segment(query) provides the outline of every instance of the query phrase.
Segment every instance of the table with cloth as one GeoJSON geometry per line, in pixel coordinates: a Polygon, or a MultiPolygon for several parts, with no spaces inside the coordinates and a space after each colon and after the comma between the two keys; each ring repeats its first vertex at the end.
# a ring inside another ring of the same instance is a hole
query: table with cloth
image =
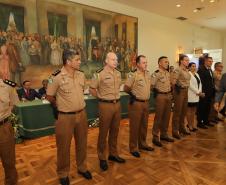
{"type": "MultiPolygon", "coordinates": [[[[54,134],[54,127],[55,129],[54,123],[55,121],[53,111],[51,106],[50,103],[46,102],[44,104],[43,100],[33,100],[35,101],[24,102],[20,102],[16,107],[16,113],[19,118],[19,126],[20,132],[22,137],[27,138],[34,138],[49,135],[54,134]]],[[[96,120],[98,117],[98,100],[94,97],[89,95],[85,95],[86,107],[87,117],[89,122],[96,120]]],[[[128,114],[128,108],[129,96],[127,93],[121,92],[121,99],[120,99],[122,110],[121,112],[122,118],[127,118],[128,114]]],[[[150,101],[150,112],[154,111],[154,100],[153,96],[151,96],[150,101]]]]}

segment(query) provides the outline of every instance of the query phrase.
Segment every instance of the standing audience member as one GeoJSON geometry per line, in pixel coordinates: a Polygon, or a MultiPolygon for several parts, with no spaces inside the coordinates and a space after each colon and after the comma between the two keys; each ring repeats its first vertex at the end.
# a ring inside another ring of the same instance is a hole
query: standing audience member
{"type": "Polygon", "coordinates": [[[97,148],[98,155],[100,168],[104,171],[108,170],[107,155],[107,148],[106,144],[107,140],[107,135],[108,137],[109,153],[108,160],[113,161],[119,163],[125,163],[125,159],[121,158],[118,153],[117,144],[117,140],[119,131],[121,115],[120,93],[121,77],[121,73],[117,70],[118,60],[116,55],[114,52],[110,52],[106,55],[105,64],[106,64],[103,69],[98,70],[96,74],[94,74],[94,78],[90,86],[90,91],[93,96],[98,97],[99,101],[99,117],[100,121],[99,126],[99,132],[97,148]]]}
{"type": "Polygon", "coordinates": [[[189,73],[187,68],[189,63],[189,57],[185,55],[181,55],[179,59],[179,68],[176,69],[173,73],[173,78],[172,76],[174,87],[174,104],[175,102],[172,121],[172,136],[177,139],[181,139],[181,135],[190,135],[190,133],[186,130],[184,122],[185,116],[187,111],[188,95],[188,89],[190,82],[191,75],[189,73]]]}
{"type": "Polygon", "coordinates": [[[0,159],[1,159],[5,174],[5,185],[16,185],[17,183],[17,172],[15,162],[16,164],[15,155],[15,140],[12,125],[9,118],[14,107],[19,101],[15,89],[16,83],[6,79],[3,80],[3,75],[1,71],[0,73],[0,159]]]}
{"type": "Polygon", "coordinates": [[[135,157],[140,157],[139,149],[149,151],[153,151],[154,149],[148,145],[146,141],[148,124],[149,110],[149,103],[151,83],[150,78],[150,74],[148,70],[147,72],[147,60],[145,56],[143,55],[139,55],[136,59],[136,63],[137,69],[132,72],[128,74],[128,78],[125,83],[124,90],[126,93],[130,94],[129,113],[129,125],[130,129],[129,142],[130,153],[135,157]]]}
{"type": "Polygon", "coordinates": [[[155,115],[153,127],[152,131],[153,137],[152,141],[154,145],[161,147],[162,147],[162,145],[161,141],[174,142],[174,141],[175,140],[168,136],[168,128],[170,119],[172,100],[172,94],[171,85],[170,72],[168,72],[169,61],[167,57],[163,56],[158,59],[158,61],[159,69],[154,72],[151,76],[151,84],[156,97],[155,102],[155,115]]]}
{"type": "Polygon", "coordinates": [[[200,99],[197,112],[197,117],[198,125],[196,125],[200,128],[207,129],[208,127],[206,126],[212,126],[214,125],[210,124],[208,119],[209,117],[211,106],[211,101],[214,97],[215,93],[215,89],[214,82],[213,73],[211,69],[212,64],[213,62],[212,57],[210,57],[206,56],[204,59],[204,65],[199,68],[198,73],[200,77],[202,85],[202,92],[205,93],[205,97],[201,98],[200,99]]]}
{"type": "Polygon", "coordinates": [[[190,83],[190,85],[188,89],[188,104],[186,116],[188,124],[188,126],[189,130],[193,132],[197,130],[197,126],[196,124],[195,117],[197,109],[197,108],[199,101],[199,97],[204,97],[204,93],[202,93],[202,86],[200,78],[197,72],[196,71],[196,64],[192,62],[190,62],[188,68],[189,66],[189,72],[191,76],[190,83]]]}
{"type": "MultiPolygon", "coordinates": [[[[214,69],[213,74],[215,86],[215,90],[217,93],[220,89],[220,81],[222,77],[223,66],[221,62],[216,62],[214,65],[214,69]]],[[[215,96],[213,99],[212,97],[211,105],[211,109],[209,118],[210,122],[217,123],[219,122],[217,121],[221,121],[218,117],[217,111],[215,110],[213,104],[214,106],[214,102],[215,96]]],[[[225,108],[223,108],[221,112],[221,113],[225,112],[225,108]]]]}
{"type": "Polygon", "coordinates": [[[55,130],[56,134],[57,156],[57,172],[61,185],[69,185],[70,183],[69,177],[70,165],[70,155],[71,141],[73,136],[76,143],[76,148],[74,148],[76,153],[76,160],[78,173],[82,175],[85,179],[92,179],[92,175],[87,169],[87,140],[88,128],[87,117],[85,109],[85,104],[83,92],[84,92],[85,81],[85,77],[83,72],[79,71],[80,67],[81,61],[79,53],[69,50],[65,50],[62,57],[63,65],[62,69],[55,72],[49,81],[49,84],[47,90],[47,98],[51,103],[51,104],[56,106],[58,110],[58,118],[56,122],[56,126],[55,130]]]}

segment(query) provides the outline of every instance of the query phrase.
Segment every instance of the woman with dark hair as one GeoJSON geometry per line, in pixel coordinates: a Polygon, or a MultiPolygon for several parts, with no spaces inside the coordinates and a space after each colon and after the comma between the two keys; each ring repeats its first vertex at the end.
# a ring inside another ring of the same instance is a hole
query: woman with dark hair
{"type": "Polygon", "coordinates": [[[186,116],[188,124],[187,127],[188,125],[189,130],[193,132],[197,130],[197,126],[195,120],[195,115],[196,113],[199,100],[199,97],[204,97],[204,93],[202,93],[202,86],[200,78],[197,72],[196,71],[196,64],[192,62],[193,63],[189,63],[188,68],[189,68],[189,72],[191,76],[190,83],[190,85],[188,89],[188,104],[186,116]]]}
{"type": "Polygon", "coordinates": [[[173,72],[172,77],[172,82],[174,85],[173,93],[174,95],[174,111],[172,121],[172,136],[177,139],[181,139],[181,134],[184,135],[189,135],[190,133],[186,130],[184,122],[185,116],[187,111],[188,93],[188,89],[190,82],[191,75],[189,73],[187,68],[189,63],[189,59],[188,56],[184,55],[180,55],[179,62],[179,67],[173,72]]]}

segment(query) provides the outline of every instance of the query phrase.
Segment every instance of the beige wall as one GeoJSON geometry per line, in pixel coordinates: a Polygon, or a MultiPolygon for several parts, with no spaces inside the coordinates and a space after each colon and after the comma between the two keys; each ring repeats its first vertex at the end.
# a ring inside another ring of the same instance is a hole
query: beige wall
{"type": "Polygon", "coordinates": [[[226,71],[226,33],[224,33],[223,46],[223,55],[222,59],[225,67],[224,66],[224,71],[226,71]]]}
{"type": "MultiPolygon", "coordinates": [[[[150,71],[154,71],[157,66],[157,60],[159,56],[164,55],[168,56],[171,62],[171,64],[176,65],[176,52],[179,46],[180,46],[185,53],[192,53],[194,47],[201,47],[207,49],[216,49],[226,47],[226,35],[223,39],[223,34],[217,31],[216,31],[191,24],[164,17],[154,14],[138,9],[107,0],[71,0],[71,1],[96,7],[132,16],[138,17],[138,50],[139,54],[143,54],[147,56],[149,61],[149,67],[150,71]]],[[[226,54],[224,51],[224,55],[225,67],[226,65],[226,54]]]]}

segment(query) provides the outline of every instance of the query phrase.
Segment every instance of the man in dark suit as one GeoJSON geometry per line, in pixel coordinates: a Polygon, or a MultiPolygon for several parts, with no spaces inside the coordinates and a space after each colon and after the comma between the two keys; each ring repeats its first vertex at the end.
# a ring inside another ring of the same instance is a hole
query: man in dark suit
{"type": "MultiPolygon", "coordinates": [[[[220,110],[220,104],[223,98],[225,93],[226,93],[226,74],[225,72],[222,76],[222,79],[221,77],[219,88],[217,92],[216,91],[215,102],[214,107],[217,112],[221,111],[220,110]]],[[[226,106],[226,98],[225,100],[225,104],[226,106]]],[[[226,111],[222,112],[222,113],[226,113],[224,112],[226,111]]],[[[225,106],[223,107],[225,108],[225,106]]]]}
{"type": "Polygon", "coordinates": [[[207,129],[208,127],[206,126],[212,126],[214,125],[210,124],[208,118],[210,113],[211,105],[211,101],[214,97],[215,93],[215,89],[214,82],[213,73],[211,69],[211,64],[212,66],[213,61],[212,57],[206,56],[205,55],[204,61],[204,65],[199,68],[198,73],[200,77],[202,84],[202,90],[205,94],[205,97],[201,98],[198,106],[197,115],[198,125],[196,125],[200,128],[207,129]]]}
{"type": "Polygon", "coordinates": [[[37,98],[41,99],[41,95],[33,89],[31,87],[31,82],[27,80],[26,79],[23,83],[23,87],[17,91],[18,95],[20,100],[25,100],[23,99],[31,101],[35,99],[36,96],[37,98]]]}
{"type": "Polygon", "coordinates": [[[43,87],[38,90],[40,91],[38,91],[41,96],[44,97],[46,96],[46,91],[48,84],[48,80],[46,79],[45,78],[42,82],[43,87]]]}

